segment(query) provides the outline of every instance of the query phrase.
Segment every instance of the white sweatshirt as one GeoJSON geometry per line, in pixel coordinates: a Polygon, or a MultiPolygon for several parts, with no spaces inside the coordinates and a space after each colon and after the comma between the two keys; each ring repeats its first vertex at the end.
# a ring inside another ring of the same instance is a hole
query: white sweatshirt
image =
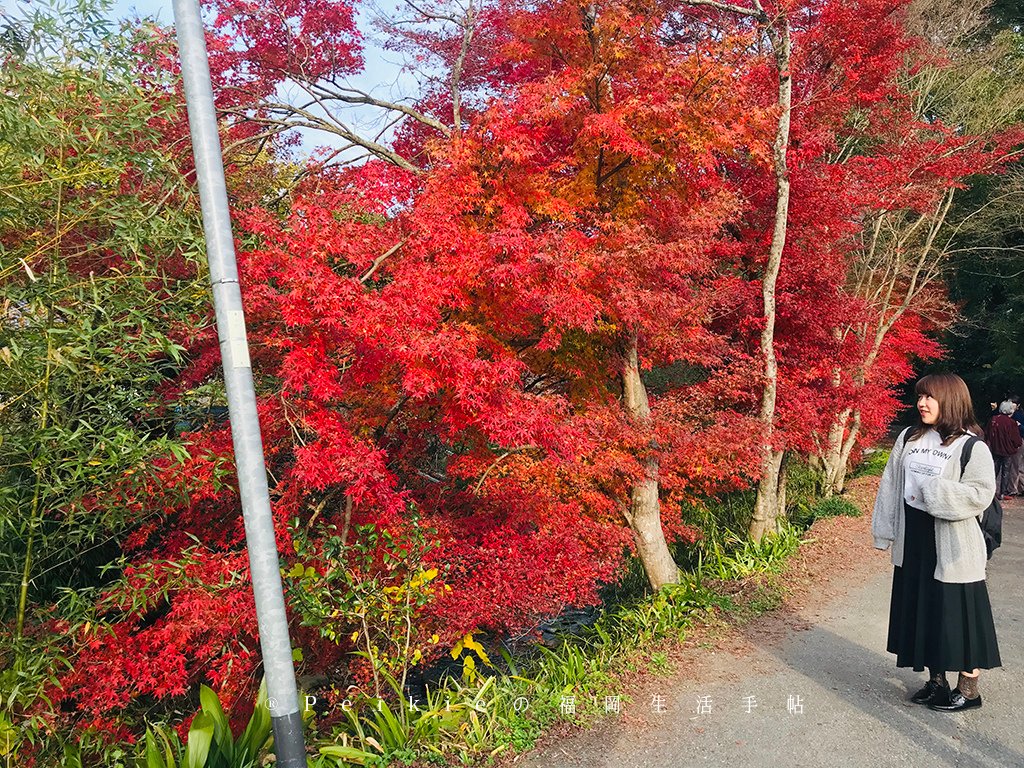
{"type": "Polygon", "coordinates": [[[935,541],[937,560],[934,579],[947,583],[970,583],[984,580],[987,560],[987,551],[978,521],[995,496],[995,476],[993,459],[987,445],[981,441],[975,442],[969,462],[960,478],[960,456],[966,440],[961,438],[943,450],[949,454],[939,472],[933,476],[920,476],[908,486],[904,468],[904,455],[921,441],[905,442],[909,430],[905,430],[896,440],[882,477],[872,516],[872,531],[875,547],[884,550],[892,546],[892,564],[901,567],[903,560],[905,525],[904,494],[916,495],[920,491],[922,503],[909,502],[914,506],[926,511],[935,518],[935,541]]]}

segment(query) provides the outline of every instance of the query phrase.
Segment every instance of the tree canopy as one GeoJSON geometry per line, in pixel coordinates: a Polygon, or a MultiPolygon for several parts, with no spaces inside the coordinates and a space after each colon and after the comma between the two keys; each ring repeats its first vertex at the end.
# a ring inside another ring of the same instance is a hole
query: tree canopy
{"type": "MultiPolygon", "coordinates": [[[[676,557],[700,539],[702,515],[716,497],[757,489],[750,533],[767,537],[785,521],[787,462],[810,461],[830,493],[842,491],[849,464],[882,437],[900,406],[900,388],[923,364],[954,364],[984,387],[1020,386],[1022,51],[1014,4],[826,0],[500,3],[477,0],[415,4],[362,30],[350,0],[211,0],[205,5],[251,354],[292,629],[304,654],[299,666],[329,692],[349,687],[382,696],[386,679],[473,646],[473,633],[522,638],[568,607],[594,606],[636,558],[652,591],[678,579],[676,557]],[[367,33],[403,57],[423,87],[409,99],[354,88],[367,33]],[[331,145],[301,157],[294,129],[328,135],[331,145]],[[365,135],[351,110],[378,110],[384,129],[365,135]]],[[[227,705],[254,692],[261,664],[212,310],[208,304],[188,134],[172,32],[148,22],[115,26],[86,6],[72,25],[45,11],[3,29],[0,158],[0,592],[19,660],[50,643],[68,662],[15,709],[18,721],[107,740],[139,737],[149,718],[184,718],[197,685],[213,685],[227,705]]]]}

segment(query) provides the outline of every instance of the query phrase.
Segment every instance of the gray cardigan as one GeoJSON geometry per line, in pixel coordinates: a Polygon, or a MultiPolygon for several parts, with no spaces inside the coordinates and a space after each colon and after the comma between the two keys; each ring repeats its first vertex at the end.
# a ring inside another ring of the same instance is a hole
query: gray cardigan
{"type": "MultiPolygon", "coordinates": [[[[985,580],[987,552],[978,520],[994,498],[996,489],[993,458],[988,447],[982,440],[974,444],[968,465],[960,478],[960,457],[965,440],[954,448],[951,457],[940,474],[923,482],[922,495],[930,513],[935,519],[935,541],[937,560],[934,579],[947,583],[969,583],[985,580]]],[[[892,546],[892,564],[902,567],[904,548],[905,519],[904,506],[904,468],[903,457],[908,430],[904,430],[894,445],[882,477],[872,516],[872,532],[875,547],[884,550],[892,546]]]]}

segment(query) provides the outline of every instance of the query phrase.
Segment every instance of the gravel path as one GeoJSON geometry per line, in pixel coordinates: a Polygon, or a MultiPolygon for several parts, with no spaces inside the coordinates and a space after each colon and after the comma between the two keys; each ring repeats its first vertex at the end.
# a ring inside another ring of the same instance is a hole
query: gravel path
{"type": "MultiPolygon", "coordinates": [[[[868,517],[824,520],[811,529],[818,541],[805,546],[785,577],[793,592],[780,610],[709,641],[700,634],[671,654],[677,671],[670,677],[641,680],[628,686],[620,713],[608,715],[588,731],[558,728],[534,752],[508,761],[529,768],[677,768],[690,765],[876,767],[889,766],[1024,766],[1024,730],[1015,697],[1024,688],[1022,623],[1024,607],[1024,503],[1016,499],[1005,504],[1004,543],[990,563],[988,577],[1004,668],[981,673],[982,708],[961,714],[938,713],[906,701],[923,680],[923,675],[895,667],[894,657],[884,651],[892,568],[887,554],[871,548],[868,517]]],[[[852,492],[863,507],[871,501],[878,479],[865,479],[852,492]]]]}

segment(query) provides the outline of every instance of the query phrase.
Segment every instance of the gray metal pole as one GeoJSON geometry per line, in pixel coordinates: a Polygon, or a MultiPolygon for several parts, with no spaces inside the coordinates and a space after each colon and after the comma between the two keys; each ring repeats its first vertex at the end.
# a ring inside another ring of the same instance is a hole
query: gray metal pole
{"type": "Polygon", "coordinates": [[[180,51],[191,135],[198,180],[213,295],[244,520],[277,763],[282,768],[307,768],[302,726],[266,474],[233,240],[221,151],[201,15],[198,0],[173,0],[176,33],[180,51]]]}

